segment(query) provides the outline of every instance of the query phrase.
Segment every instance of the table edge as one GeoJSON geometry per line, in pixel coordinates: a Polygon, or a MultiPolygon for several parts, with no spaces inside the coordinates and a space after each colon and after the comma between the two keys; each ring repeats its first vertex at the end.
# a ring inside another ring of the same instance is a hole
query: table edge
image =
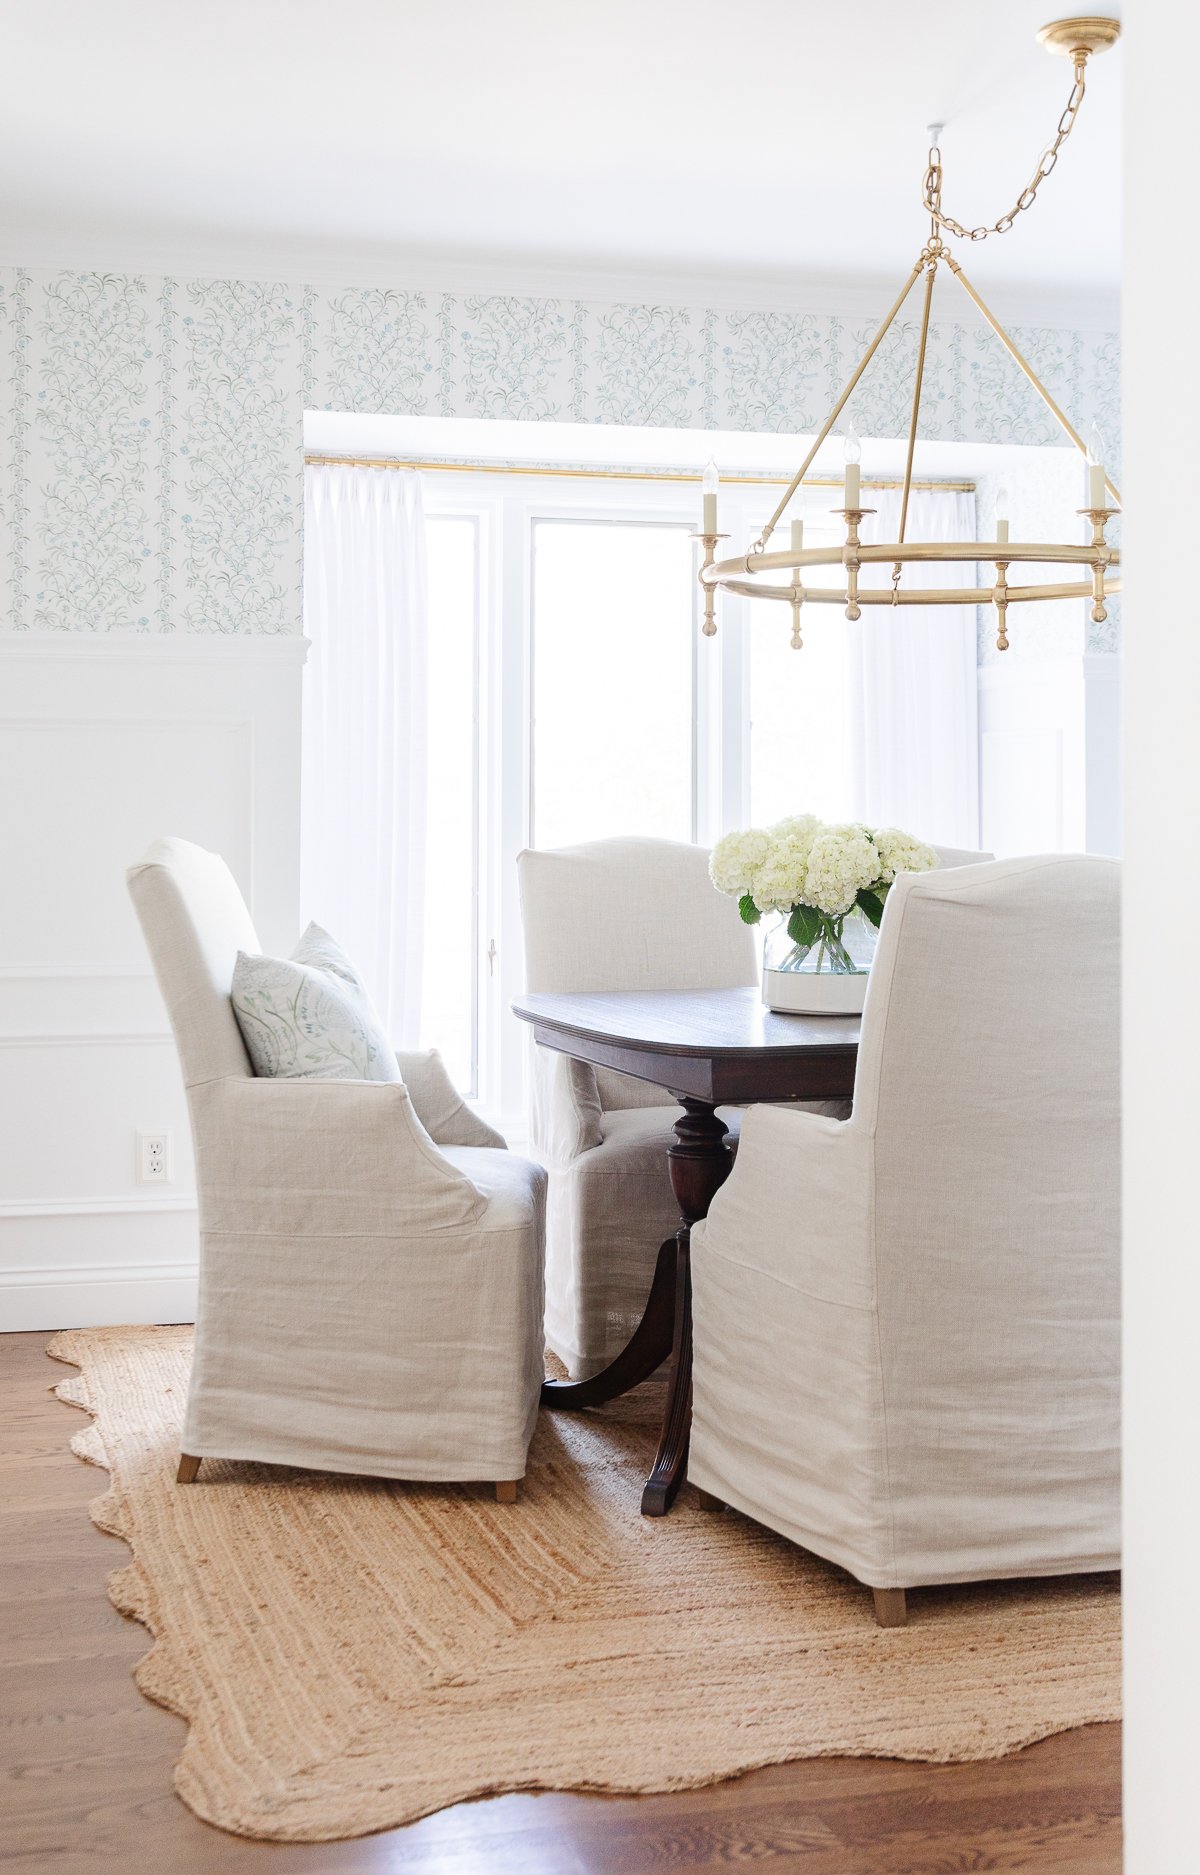
{"type": "MultiPolygon", "coordinates": [[[[535,1029],[544,1028],[558,1035],[578,1038],[602,1046],[683,1058],[721,1060],[755,1059],[767,1051],[776,1055],[857,1055],[861,1040],[800,1041],[793,1044],[770,1043],[746,1046],[656,1042],[645,1038],[615,1036],[611,1031],[600,1031],[520,1007],[520,999],[514,999],[509,1006],[515,1016],[535,1029]]],[[[832,1019],[848,1019],[843,1016],[832,1019]]]]}

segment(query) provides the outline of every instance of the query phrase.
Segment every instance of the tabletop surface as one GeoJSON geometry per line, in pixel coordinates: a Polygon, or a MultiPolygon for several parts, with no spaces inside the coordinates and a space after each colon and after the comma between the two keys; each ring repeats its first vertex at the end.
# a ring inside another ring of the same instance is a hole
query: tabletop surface
{"type": "Polygon", "coordinates": [[[539,1028],[661,1055],[699,1057],[704,1059],[808,1056],[815,1053],[853,1055],[857,1049],[861,1024],[860,1016],[815,1016],[773,1013],[764,1007],[758,986],[712,990],[672,991],[599,991],[560,993],[528,993],[513,1000],[514,1014],[539,1028]]]}

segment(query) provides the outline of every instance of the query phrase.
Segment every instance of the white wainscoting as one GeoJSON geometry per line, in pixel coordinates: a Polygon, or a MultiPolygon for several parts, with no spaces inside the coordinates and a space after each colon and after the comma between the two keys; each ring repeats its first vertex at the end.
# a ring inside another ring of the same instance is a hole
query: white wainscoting
{"type": "Polygon", "coordinates": [[[1121,848],[1119,761],[1120,733],[1120,658],[1110,656],[1082,655],[1044,660],[1003,659],[980,668],[979,713],[981,829],[982,846],[1000,856],[1065,851],[1119,855],[1121,848]]]}
{"type": "Polygon", "coordinates": [[[0,1110],[0,1327],[8,1330],[191,1319],[195,1300],[196,1220],[193,1171],[184,1095],[168,1025],[125,888],[124,870],[156,836],[177,833],[223,853],[239,879],[266,948],[291,947],[297,928],[300,683],[305,644],[301,638],[217,638],[0,633],[0,878],[0,1110]],[[169,1131],[173,1146],[170,1183],[148,1186],[136,1182],[135,1132],[169,1131]]]}

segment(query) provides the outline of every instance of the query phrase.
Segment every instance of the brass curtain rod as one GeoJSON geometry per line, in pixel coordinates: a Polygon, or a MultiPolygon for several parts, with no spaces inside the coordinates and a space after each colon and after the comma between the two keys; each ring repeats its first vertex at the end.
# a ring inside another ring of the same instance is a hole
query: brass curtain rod
{"type": "MultiPolygon", "coordinates": [[[[529,465],[502,465],[379,457],[371,458],[305,453],[305,465],[360,467],[458,473],[530,476],[632,481],[636,482],[700,484],[701,472],[633,470],[529,465]]],[[[967,480],[913,480],[911,488],[959,492],[976,492],[976,482],[967,480]]],[[[786,486],[789,478],[735,473],[721,477],[727,485],[786,486]]],[[[803,487],[840,490],[843,485],[841,477],[804,477],[803,487]]],[[[902,479],[862,477],[862,486],[878,489],[898,489],[904,486],[902,479]]]]}

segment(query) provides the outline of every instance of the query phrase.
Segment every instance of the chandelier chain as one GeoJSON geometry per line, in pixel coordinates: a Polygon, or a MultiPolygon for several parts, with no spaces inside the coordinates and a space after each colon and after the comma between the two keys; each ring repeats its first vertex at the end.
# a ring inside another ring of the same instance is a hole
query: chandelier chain
{"type": "Polygon", "coordinates": [[[935,144],[929,150],[928,163],[923,182],[922,201],[935,227],[943,228],[956,237],[978,242],[993,234],[1001,235],[1009,231],[1020,213],[1032,207],[1040,186],[1054,170],[1062,147],[1072,131],[1085,94],[1085,73],[1086,59],[1077,57],[1075,64],[1075,82],[1067,104],[1061,114],[1053,141],[1043,150],[1033,174],[1011,209],[990,226],[981,225],[969,229],[941,208],[942,169],[940,148],[935,144]]]}

